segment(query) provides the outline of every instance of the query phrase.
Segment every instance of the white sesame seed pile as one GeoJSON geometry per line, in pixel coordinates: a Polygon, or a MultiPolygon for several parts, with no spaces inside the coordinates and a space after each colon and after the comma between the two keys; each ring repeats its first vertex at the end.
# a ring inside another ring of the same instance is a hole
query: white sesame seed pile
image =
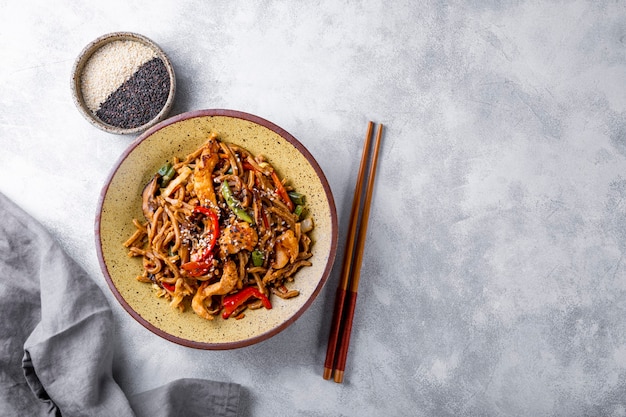
{"type": "Polygon", "coordinates": [[[139,69],[139,67],[157,56],[156,52],[151,48],[139,42],[128,40],[117,40],[106,44],[97,50],[89,59],[85,65],[81,77],[81,91],[86,106],[94,113],[99,110],[101,104],[139,69]]]}

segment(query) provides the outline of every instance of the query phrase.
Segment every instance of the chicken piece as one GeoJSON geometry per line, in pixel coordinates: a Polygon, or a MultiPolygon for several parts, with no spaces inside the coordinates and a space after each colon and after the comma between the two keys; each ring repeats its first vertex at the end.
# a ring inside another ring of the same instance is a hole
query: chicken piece
{"type": "Polygon", "coordinates": [[[208,297],[215,295],[225,295],[232,291],[237,284],[239,278],[238,273],[237,267],[234,261],[230,260],[225,263],[223,270],[222,276],[219,282],[211,284],[205,288],[204,293],[205,296],[208,297]]]}
{"type": "Polygon", "coordinates": [[[213,320],[213,315],[210,314],[205,303],[206,297],[204,294],[204,290],[208,287],[208,281],[204,281],[198,289],[195,295],[193,296],[191,304],[193,311],[199,316],[207,320],[213,320]]]}
{"type": "Polygon", "coordinates": [[[205,301],[214,295],[223,295],[227,294],[233,290],[237,284],[238,280],[238,273],[235,261],[229,260],[224,265],[222,276],[218,282],[208,285],[208,281],[205,281],[200,287],[194,296],[191,303],[193,311],[200,316],[208,320],[213,320],[213,316],[208,312],[205,301]]]}
{"type": "Polygon", "coordinates": [[[275,250],[276,256],[275,260],[272,264],[272,267],[276,269],[280,269],[286,266],[289,262],[293,263],[297,258],[299,251],[299,247],[298,240],[293,231],[290,229],[283,233],[276,239],[275,250]]]}
{"type": "Polygon", "coordinates": [[[246,222],[233,222],[221,231],[219,240],[220,248],[220,252],[223,257],[229,254],[235,254],[243,250],[252,251],[258,242],[258,235],[255,229],[246,222]]]}
{"type": "Polygon", "coordinates": [[[219,161],[219,157],[218,153],[220,148],[215,135],[211,135],[211,136],[205,145],[200,157],[200,161],[196,164],[193,175],[193,185],[196,195],[202,204],[205,204],[210,201],[215,207],[217,204],[213,183],[213,172],[216,166],[219,161]]]}

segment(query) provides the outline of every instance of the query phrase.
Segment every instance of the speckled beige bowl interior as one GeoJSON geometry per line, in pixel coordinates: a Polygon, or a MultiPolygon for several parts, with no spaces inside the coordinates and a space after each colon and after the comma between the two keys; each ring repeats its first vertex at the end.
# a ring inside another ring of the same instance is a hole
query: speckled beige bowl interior
{"type": "Polygon", "coordinates": [[[231,349],[256,343],[276,334],[295,321],[311,304],[324,285],[330,273],[335,257],[337,245],[337,219],[335,206],[329,185],[317,162],[299,141],[279,127],[261,118],[245,113],[229,110],[202,110],[187,113],[167,119],[141,135],[124,153],[112,171],[102,191],[96,221],[96,244],[102,269],[109,286],[120,303],[137,321],[156,334],[178,344],[201,349],[231,349]],[[262,154],[272,163],[280,175],[285,176],[296,189],[306,195],[307,207],[316,225],[312,233],[312,266],[300,269],[291,287],[300,290],[300,296],[288,300],[272,297],[273,308],[248,311],[242,320],[216,318],[213,322],[200,318],[189,309],[182,313],[170,307],[167,301],[156,297],[151,285],[139,282],[135,278],[143,271],[140,258],[130,258],[122,244],[135,231],[132,218],[143,219],[141,207],[141,194],[145,185],[164,162],[177,156],[182,158],[202,144],[211,132],[217,132],[222,140],[244,147],[254,154],[262,154]]]}

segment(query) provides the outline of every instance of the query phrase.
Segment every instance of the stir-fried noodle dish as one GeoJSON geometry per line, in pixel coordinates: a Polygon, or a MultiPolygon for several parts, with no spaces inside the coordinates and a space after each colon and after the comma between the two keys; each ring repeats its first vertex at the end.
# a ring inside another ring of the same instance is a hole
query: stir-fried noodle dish
{"type": "Polygon", "coordinates": [[[311,265],[311,240],[308,234],[313,228],[313,221],[306,213],[304,196],[292,188],[285,179],[281,179],[270,163],[261,155],[253,155],[241,147],[221,141],[216,134],[211,134],[207,141],[183,160],[175,158],[163,165],[144,188],[142,195],[142,209],[145,220],[133,219],[136,230],[123,245],[129,249],[129,256],[143,258],[143,273],[136,279],[153,285],[157,296],[169,300],[170,305],[183,311],[190,305],[193,311],[202,318],[212,320],[221,313],[222,318],[243,318],[245,309],[272,308],[272,297],[290,298],[299,295],[298,289],[287,289],[285,284],[294,280],[294,275],[302,267],[311,265]]]}

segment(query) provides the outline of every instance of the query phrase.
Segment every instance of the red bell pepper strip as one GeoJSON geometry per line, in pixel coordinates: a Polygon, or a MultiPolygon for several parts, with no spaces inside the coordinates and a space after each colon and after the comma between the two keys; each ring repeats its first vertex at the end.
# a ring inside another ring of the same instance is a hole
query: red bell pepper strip
{"type": "Polygon", "coordinates": [[[226,319],[240,306],[252,297],[259,298],[266,309],[271,309],[272,307],[271,303],[268,297],[255,287],[247,287],[238,292],[227,296],[223,300],[224,313],[223,311],[222,317],[226,319]]]}
{"type": "Polygon", "coordinates": [[[263,207],[261,207],[260,212],[261,212],[261,216],[263,223],[264,227],[267,229],[269,229],[270,225],[267,215],[263,207]]]}
{"type": "Polygon", "coordinates": [[[195,206],[193,212],[207,216],[211,221],[212,229],[211,238],[207,244],[203,249],[198,256],[192,257],[192,261],[181,265],[181,268],[187,271],[189,276],[195,277],[203,275],[207,273],[212,265],[213,255],[213,250],[216,245],[220,231],[218,217],[214,210],[203,206],[195,206]]]}
{"type": "Polygon", "coordinates": [[[181,268],[185,270],[189,276],[196,277],[204,275],[208,272],[212,265],[213,255],[211,252],[204,260],[200,261],[192,261],[182,264],[181,268]]]}
{"type": "Polygon", "coordinates": [[[242,167],[247,170],[253,171],[257,171],[257,169],[250,163],[246,161],[245,160],[242,164],[242,167]]]}
{"type": "Polygon", "coordinates": [[[202,206],[195,206],[193,212],[202,214],[206,216],[211,220],[212,228],[211,239],[208,243],[206,247],[201,255],[197,260],[202,261],[206,259],[212,251],[215,246],[216,245],[220,230],[219,227],[219,220],[216,213],[212,209],[202,206]]]}
{"type": "Polygon", "coordinates": [[[176,285],[165,282],[161,282],[162,287],[168,291],[172,293],[175,292],[175,286],[176,285]]]}
{"type": "Polygon", "coordinates": [[[277,188],[276,191],[286,204],[291,212],[293,212],[294,208],[294,204],[290,198],[287,192],[275,171],[272,171],[271,175],[274,182],[277,188]]]}

